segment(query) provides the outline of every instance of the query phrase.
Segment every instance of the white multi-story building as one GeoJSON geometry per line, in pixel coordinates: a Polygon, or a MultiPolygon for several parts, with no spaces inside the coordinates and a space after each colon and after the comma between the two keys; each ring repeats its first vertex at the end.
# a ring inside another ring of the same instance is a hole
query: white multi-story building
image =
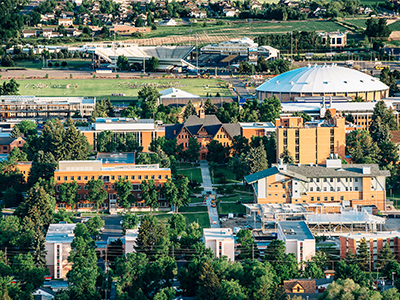
{"type": "Polygon", "coordinates": [[[46,257],[46,264],[52,278],[66,278],[66,275],[72,267],[72,263],[68,262],[68,258],[71,250],[71,244],[74,238],[74,230],[77,224],[50,224],[46,237],[45,242],[45,248],[47,252],[46,257]]]}
{"type": "Polygon", "coordinates": [[[203,229],[203,239],[206,248],[211,248],[213,252],[215,257],[220,258],[227,255],[228,260],[233,261],[235,260],[235,256],[234,241],[233,232],[231,228],[211,228],[209,229],[203,229]]]}

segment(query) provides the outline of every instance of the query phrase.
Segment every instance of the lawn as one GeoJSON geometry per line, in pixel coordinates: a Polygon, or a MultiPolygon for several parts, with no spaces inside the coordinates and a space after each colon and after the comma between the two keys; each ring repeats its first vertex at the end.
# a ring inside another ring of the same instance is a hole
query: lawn
{"type": "Polygon", "coordinates": [[[200,203],[204,202],[204,196],[202,197],[190,197],[190,203],[200,203]]]}
{"type": "Polygon", "coordinates": [[[189,168],[198,167],[201,165],[198,163],[193,163],[195,164],[189,163],[182,163],[178,162],[178,169],[182,169],[189,168]]]}
{"type": "Polygon", "coordinates": [[[388,26],[390,30],[395,31],[400,31],[400,21],[397,21],[393,23],[388,26]]]}
{"type": "MultiPolygon", "coordinates": [[[[247,36],[249,36],[250,27],[250,23],[234,23],[229,20],[221,20],[227,23],[224,25],[220,25],[208,24],[207,28],[200,25],[196,26],[176,26],[172,27],[164,26],[160,26],[155,30],[150,33],[145,35],[145,38],[165,37],[177,35],[182,35],[189,36],[188,30],[192,30],[191,35],[192,37],[196,34],[201,35],[206,34],[211,42],[213,36],[222,36],[228,38],[237,38],[247,36]]],[[[328,32],[340,30],[345,32],[346,28],[332,21],[320,20],[322,21],[317,20],[313,21],[309,20],[304,22],[300,21],[283,21],[273,22],[269,21],[259,22],[255,19],[251,25],[251,35],[267,34],[274,33],[284,33],[296,30],[299,31],[328,31],[328,32]]]]}
{"type": "Polygon", "coordinates": [[[232,213],[245,214],[246,212],[246,207],[241,204],[231,203],[219,203],[218,206],[218,213],[221,214],[227,215],[228,213],[232,213]]]}
{"type": "Polygon", "coordinates": [[[214,183],[216,184],[233,183],[237,183],[241,181],[236,180],[235,174],[227,167],[229,166],[218,166],[214,174],[214,183]]]}
{"type": "MultiPolygon", "coordinates": [[[[210,227],[210,223],[208,213],[204,213],[200,212],[201,213],[182,213],[186,220],[187,225],[193,222],[197,222],[200,225],[201,229],[210,227]]],[[[160,220],[164,222],[168,222],[168,221],[172,216],[172,214],[162,214],[160,215],[156,215],[156,217],[160,220]]]]}
{"type": "MultiPolygon", "coordinates": [[[[229,96],[231,95],[224,82],[216,79],[182,79],[178,80],[170,79],[88,79],[84,80],[80,79],[22,79],[16,81],[20,84],[19,93],[21,95],[50,96],[56,97],[69,96],[77,96],[96,97],[100,99],[109,97],[110,99],[118,98],[119,100],[132,99],[137,99],[138,91],[146,84],[151,84],[156,87],[160,91],[172,87],[178,88],[206,98],[207,93],[214,95],[218,92],[223,96],[229,96]],[[122,93],[126,95],[125,97],[110,97],[111,93],[122,93]]],[[[5,80],[0,80],[1,85],[5,80]]]]}
{"type": "Polygon", "coordinates": [[[343,20],[344,22],[358,26],[365,28],[366,28],[366,23],[367,19],[347,19],[343,20]]]}
{"type": "Polygon", "coordinates": [[[205,206],[186,206],[179,208],[179,212],[181,213],[186,212],[207,212],[207,207],[205,206]]]}
{"type": "Polygon", "coordinates": [[[190,181],[191,180],[195,180],[199,183],[203,183],[201,172],[201,169],[193,168],[195,169],[178,169],[177,172],[179,174],[181,174],[188,177],[190,181]]]}
{"type": "Polygon", "coordinates": [[[240,201],[243,203],[253,203],[254,201],[254,197],[251,195],[246,195],[246,196],[238,194],[239,195],[223,197],[218,197],[218,201],[219,199],[222,203],[227,202],[233,202],[240,201]]]}

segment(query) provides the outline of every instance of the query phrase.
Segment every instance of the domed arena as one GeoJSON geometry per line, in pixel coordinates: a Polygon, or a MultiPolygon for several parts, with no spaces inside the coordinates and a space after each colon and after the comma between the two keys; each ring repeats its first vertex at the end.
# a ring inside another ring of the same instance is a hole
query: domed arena
{"type": "Polygon", "coordinates": [[[333,64],[331,65],[311,65],[286,72],[268,80],[257,88],[256,88],[258,99],[262,100],[275,95],[283,102],[288,102],[295,101],[295,97],[325,96],[360,97],[367,101],[379,100],[388,97],[389,87],[376,78],[359,71],[353,69],[342,67],[333,64]]]}

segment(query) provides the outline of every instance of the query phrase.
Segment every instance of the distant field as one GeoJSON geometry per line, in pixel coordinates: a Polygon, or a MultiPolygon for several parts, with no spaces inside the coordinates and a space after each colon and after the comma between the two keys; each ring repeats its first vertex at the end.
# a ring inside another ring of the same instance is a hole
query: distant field
{"type": "MultiPolygon", "coordinates": [[[[194,36],[198,33],[200,42],[211,42],[215,39],[226,38],[226,39],[237,38],[250,35],[250,23],[233,23],[229,20],[228,24],[218,26],[209,24],[207,27],[197,26],[180,26],[174,27],[160,26],[155,30],[145,36],[145,38],[168,37],[177,35],[189,37],[187,30],[191,30],[191,39],[195,42],[194,36]]],[[[327,31],[346,30],[343,26],[339,25],[332,21],[318,21],[270,22],[259,22],[256,19],[251,25],[251,35],[257,35],[271,33],[284,33],[296,30],[301,31],[327,31]]]]}
{"type": "Polygon", "coordinates": [[[397,21],[393,23],[388,26],[392,31],[400,31],[400,21],[397,21]]]}
{"type": "Polygon", "coordinates": [[[348,19],[344,20],[344,22],[352,24],[358,26],[366,28],[364,27],[366,27],[366,23],[367,19],[348,19]]]}
{"type": "MultiPolygon", "coordinates": [[[[58,59],[53,61],[53,66],[56,61],[60,64],[60,67],[63,61],[67,62],[67,66],[65,67],[68,69],[72,69],[76,70],[77,69],[90,67],[91,63],[91,60],[74,60],[62,59],[58,59]]],[[[24,68],[29,69],[40,69],[44,66],[42,61],[31,62],[33,61],[17,61],[16,63],[16,67],[24,68]]],[[[51,69],[57,70],[59,69],[62,70],[66,68],[59,67],[58,68],[54,67],[51,69]]]]}
{"type": "MultiPolygon", "coordinates": [[[[99,99],[108,97],[113,100],[117,98],[121,101],[126,100],[128,101],[137,98],[138,92],[145,84],[152,84],[156,86],[159,91],[172,87],[178,88],[197,95],[205,97],[208,93],[214,96],[218,91],[222,97],[231,95],[224,82],[216,79],[181,79],[177,80],[173,79],[88,79],[84,80],[80,79],[27,79],[25,80],[16,80],[20,84],[19,93],[21,95],[51,96],[55,97],[60,96],[93,96],[99,99]],[[114,93],[118,93],[125,94],[125,97],[110,97],[114,93]]],[[[5,80],[0,80],[1,85],[5,80]]]]}

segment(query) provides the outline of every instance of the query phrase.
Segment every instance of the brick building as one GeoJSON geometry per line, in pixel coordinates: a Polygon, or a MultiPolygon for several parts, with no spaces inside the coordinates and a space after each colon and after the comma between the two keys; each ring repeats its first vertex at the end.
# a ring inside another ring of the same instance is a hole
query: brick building
{"type": "Polygon", "coordinates": [[[17,147],[21,149],[26,142],[21,136],[17,138],[7,137],[0,137],[0,154],[7,154],[12,150],[17,147]]]}
{"type": "Polygon", "coordinates": [[[380,170],[377,164],[342,164],[341,160],[332,156],[326,161],[326,165],[317,165],[311,164],[307,165],[285,164],[282,163],[275,165],[268,169],[246,176],[245,181],[253,186],[255,199],[259,204],[268,203],[276,204],[289,203],[334,203],[347,204],[352,207],[370,205],[374,205],[380,210],[386,210],[386,194],[385,179],[390,176],[390,172],[386,170],[380,170]]]}
{"type": "MultiPolygon", "coordinates": [[[[104,187],[108,194],[108,198],[101,206],[102,210],[107,210],[111,213],[115,213],[118,209],[122,208],[117,203],[118,195],[115,189],[115,181],[123,178],[128,179],[132,186],[132,192],[137,202],[131,205],[131,210],[137,210],[148,209],[145,204],[142,198],[141,181],[153,179],[156,185],[160,187],[171,177],[171,169],[161,168],[157,165],[145,165],[123,164],[106,164],[99,160],[92,161],[59,161],[59,167],[54,173],[56,188],[57,207],[70,209],[71,207],[65,203],[61,203],[59,197],[59,185],[65,182],[71,182],[76,181],[79,186],[78,192],[80,196],[80,200],[78,204],[78,210],[96,210],[96,205],[86,200],[88,191],[85,187],[88,181],[95,179],[100,179],[104,182],[104,187]]],[[[160,208],[168,208],[169,206],[160,193],[159,196],[159,204],[160,208]]]]}
{"type": "Polygon", "coordinates": [[[314,163],[317,164],[324,164],[330,153],[337,153],[341,158],[345,158],[345,140],[346,130],[344,118],[334,118],[328,121],[324,120],[313,121],[304,123],[302,117],[282,117],[276,120],[277,132],[277,157],[278,159],[286,147],[291,154],[295,163],[306,164],[314,163]]]}
{"type": "Polygon", "coordinates": [[[187,149],[189,142],[189,138],[196,138],[198,143],[201,145],[200,152],[200,159],[206,159],[208,151],[207,146],[213,139],[225,146],[230,146],[234,136],[241,135],[240,124],[236,123],[232,124],[221,123],[215,115],[205,115],[204,113],[200,113],[200,117],[193,115],[188,118],[183,124],[176,124],[165,127],[165,135],[166,139],[177,139],[177,144],[183,144],[184,150],[187,149]]]}

